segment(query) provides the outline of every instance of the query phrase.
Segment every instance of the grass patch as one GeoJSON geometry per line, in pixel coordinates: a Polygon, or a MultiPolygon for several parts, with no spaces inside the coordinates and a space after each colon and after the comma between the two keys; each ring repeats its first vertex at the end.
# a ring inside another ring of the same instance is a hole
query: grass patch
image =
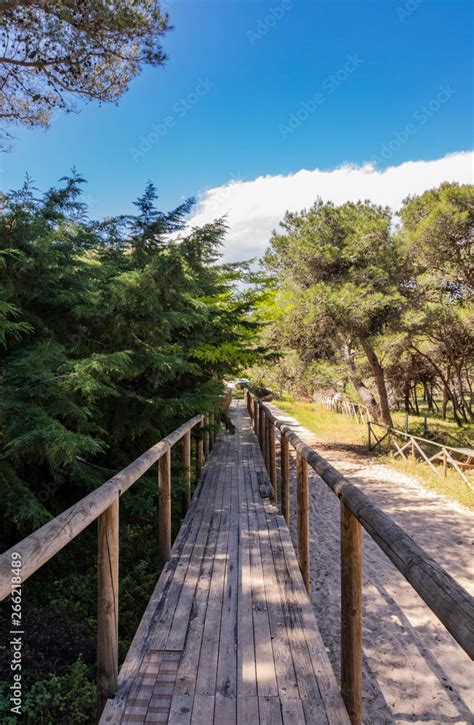
{"type": "MultiPolygon", "coordinates": [[[[279,408],[295,418],[304,426],[314,433],[322,444],[345,448],[349,451],[356,451],[368,456],[367,445],[367,428],[354,422],[352,418],[329,410],[322,404],[297,401],[285,395],[283,400],[275,401],[279,408]]],[[[474,511],[474,493],[464,481],[458,477],[456,473],[448,470],[447,478],[437,476],[426,463],[419,461],[396,459],[389,452],[384,453],[375,453],[369,457],[375,462],[386,464],[393,469],[416,479],[426,488],[444,496],[474,511]]]]}
{"type": "Polygon", "coordinates": [[[347,446],[348,448],[367,449],[367,432],[364,426],[360,426],[350,418],[328,409],[322,404],[296,401],[286,396],[283,400],[274,402],[277,406],[295,418],[304,426],[313,432],[321,442],[330,445],[334,444],[347,446]]]}

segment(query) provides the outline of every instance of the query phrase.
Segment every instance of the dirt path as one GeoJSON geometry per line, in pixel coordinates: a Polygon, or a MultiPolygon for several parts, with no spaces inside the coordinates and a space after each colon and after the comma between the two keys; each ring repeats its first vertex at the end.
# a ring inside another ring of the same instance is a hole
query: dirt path
{"type": "MultiPolygon", "coordinates": [[[[474,724],[474,664],[369,536],[364,532],[363,584],[364,598],[363,628],[364,672],[364,724],[412,723],[429,724],[441,723],[474,724]]],[[[285,420],[305,442],[316,447],[319,452],[353,483],[363,490],[470,593],[474,593],[474,515],[469,511],[421,487],[418,482],[385,466],[343,450],[319,444],[314,434],[275,406],[270,406],[278,417],[285,420]]],[[[336,676],[340,673],[339,542],[339,502],[325,483],[310,468],[311,484],[310,515],[311,519],[312,602],[319,620],[319,624],[336,676]]],[[[295,536],[293,511],[292,535],[295,536]]]]}

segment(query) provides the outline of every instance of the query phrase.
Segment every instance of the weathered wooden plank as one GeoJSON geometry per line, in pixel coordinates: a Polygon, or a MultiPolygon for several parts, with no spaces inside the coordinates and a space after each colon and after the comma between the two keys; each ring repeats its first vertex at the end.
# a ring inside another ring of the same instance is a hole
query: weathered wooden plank
{"type": "Polygon", "coordinates": [[[198,668],[205,620],[216,547],[220,526],[221,513],[224,490],[223,478],[215,475],[215,502],[212,514],[212,519],[205,553],[200,571],[194,599],[191,618],[189,622],[184,651],[179,667],[177,680],[173,695],[173,700],[177,697],[185,696],[193,698],[195,689],[196,675],[198,668]]]}
{"type": "MultiPolygon", "coordinates": [[[[216,549],[208,602],[204,627],[202,644],[196,682],[196,694],[215,696],[221,619],[229,527],[231,496],[231,487],[228,481],[224,489],[224,498],[222,506],[222,515],[220,529],[216,549]]],[[[226,461],[229,454],[230,442],[227,447],[227,455],[222,466],[221,475],[226,471],[226,461]]]]}
{"type": "Polygon", "coordinates": [[[255,647],[255,655],[258,696],[274,696],[278,695],[278,689],[271,637],[270,627],[264,583],[264,578],[260,550],[257,519],[253,510],[249,507],[250,562],[251,566],[251,583],[253,607],[253,616],[255,647]]]}
{"type": "Polygon", "coordinates": [[[192,721],[193,725],[210,725],[214,722],[215,696],[207,696],[197,695],[194,699],[192,717],[192,721]]]}
{"type": "Polygon", "coordinates": [[[259,717],[258,696],[238,696],[237,701],[237,721],[238,725],[259,725],[260,720],[259,717]]]}
{"type": "Polygon", "coordinates": [[[265,590],[275,668],[279,695],[293,698],[299,697],[299,693],[287,628],[279,590],[273,555],[268,533],[266,513],[259,499],[258,491],[254,486],[248,493],[248,507],[255,512],[258,529],[265,590]]]}
{"type": "Polygon", "coordinates": [[[237,725],[237,697],[224,697],[217,693],[215,700],[215,708],[214,721],[215,725],[221,724],[230,725],[237,725]]]}
{"type": "MultiPolygon", "coordinates": [[[[237,694],[237,642],[238,628],[237,624],[238,602],[239,567],[239,509],[238,458],[240,439],[239,432],[236,431],[233,443],[234,451],[233,464],[229,471],[231,478],[226,484],[231,487],[231,497],[229,531],[227,546],[227,551],[221,619],[221,628],[216,685],[216,720],[219,712],[224,712],[220,703],[220,698],[235,698],[237,694]]],[[[236,713],[236,703],[232,710],[236,713]]]]}
{"type": "Polygon", "coordinates": [[[324,707],[326,717],[330,725],[346,725],[350,722],[338,687],[321,638],[314,613],[312,609],[295,555],[290,533],[282,516],[277,515],[273,518],[281,538],[277,538],[272,526],[272,545],[281,546],[291,583],[288,587],[289,596],[301,617],[302,629],[311,660],[313,670],[318,683],[319,690],[324,707]]]}
{"type": "MultiPolygon", "coordinates": [[[[240,510],[239,515],[240,537],[240,548],[239,553],[240,559],[239,574],[238,610],[237,634],[238,638],[237,665],[237,687],[238,695],[254,697],[256,705],[258,718],[257,684],[256,675],[254,634],[253,629],[250,554],[250,540],[248,518],[248,509],[246,493],[246,476],[250,475],[242,464],[238,466],[238,483],[240,494],[240,510]]],[[[251,699],[247,706],[251,708],[251,699]]],[[[245,709],[247,705],[242,705],[245,709]]]]}
{"type": "Polygon", "coordinates": [[[279,697],[263,696],[259,698],[259,712],[261,725],[282,725],[281,702],[279,697]]]}

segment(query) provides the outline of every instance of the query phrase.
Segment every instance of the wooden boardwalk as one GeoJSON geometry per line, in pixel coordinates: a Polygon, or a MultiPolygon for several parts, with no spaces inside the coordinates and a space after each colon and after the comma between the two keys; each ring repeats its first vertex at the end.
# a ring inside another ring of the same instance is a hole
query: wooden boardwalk
{"type": "Polygon", "coordinates": [[[343,725],[349,720],[310,605],[285,520],[266,496],[269,483],[263,460],[244,405],[236,400],[229,411],[237,430],[234,434],[220,433],[195,495],[120,673],[117,696],[108,702],[100,723],[143,723],[156,722],[230,725],[328,723],[343,725]]]}

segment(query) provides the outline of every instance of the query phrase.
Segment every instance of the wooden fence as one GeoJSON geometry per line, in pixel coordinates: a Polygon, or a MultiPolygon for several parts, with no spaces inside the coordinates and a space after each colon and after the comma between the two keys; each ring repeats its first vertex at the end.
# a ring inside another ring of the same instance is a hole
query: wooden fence
{"type": "MultiPolygon", "coordinates": [[[[216,409],[211,414],[195,416],[163,439],[97,489],[0,556],[0,602],[12,593],[12,558],[22,561],[21,574],[22,583],[45,564],[98,518],[97,679],[98,709],[99,716],[107,700],[115,694],[118,674],[119,546],[119,498],[156,463],[158,464],[159,517],[158,537],[159,541],[159,555],[161,566],[169,559],[171,550],[171,451],[179,441],[183,442],[181,452],[186,488],[186,494],[183,501],[183,515],[191,499],[192,436],[195,441],[195,460],[196,478],[200,478],[203,465],[214,443],[216,432],[216,409]]],[[[233,394],[229,389],[221,401],[221,409],[227,409],[233,394]]]]}
{"type": "Polygon", "coordinates": [[[298,561],[306,587],[310,589],[310,537],[308,465],[316,472],[340,500],[341,552],[341,690],[352,724],[359,725],[362,721],[362,547],[361,526],[364,528],[469,656],[474,660],[474,599],[408,535],[391,518],[372,503],[371,499],[353,485],[313,449],[302,441],[291,428],[273,414],[269,407],[247,391],[246,402],[274,491],[274,500],[279,505],[288,524],[290,520],[291,481],[290,476],[289,445],[296,451],[297,548],[298,561]],[[276,444],[276,430],[280,432],[280,476],[277,475],[276,444]]]}
{"type": "Polygon", "coordinates": [[[448,468],[450,466],[473,491],[474,485],[465,472],[474,471],[474,450],[467,448],[459,448],[447,446],[439,443],[373,422],[368,421],[368,451],[373,451],[385,441],[387,442],[387,449],[393,452],[394,457],[400,457],[404,459],[420,459],[429,465],[436,475],[446,477],[448,468]],[[383,430],[377,436],[378,429],[383,430]]]}
{"type": "Polygon", "coordinates": [[[364,425],[373,422],[373,418],[367,407],[353,402],[345,398],[336,399],[326,396],[319,396],[314,398],[315,402],[323,404],[330,410],[352,417],[357,423],[364,425]]]}
{"type": "MultiPolygon", "coordinates": [[[[466,473],[474,470],[474,450],[467,448],[448,446],[417,436],[393,428],[389,428],[375,421],[366,407],[344,399],[338,400],[328,397],[317,397],[315,401],[325,405],[329,409],[353,418],[357,423],[368,425],[368,451],[374,451],[383,441],[387,441],[387,449],[393,451],[395,457],[420,459],[427,463],[437,476],[446,477],[448,468],[451,467],[466,484],[474,491],[474,485],[466,473]],[[375,428],[385,429],[378,437],[375,428]]],[[[425,416],[425,429],[427,432],[427,420],[425,416]]]]}

